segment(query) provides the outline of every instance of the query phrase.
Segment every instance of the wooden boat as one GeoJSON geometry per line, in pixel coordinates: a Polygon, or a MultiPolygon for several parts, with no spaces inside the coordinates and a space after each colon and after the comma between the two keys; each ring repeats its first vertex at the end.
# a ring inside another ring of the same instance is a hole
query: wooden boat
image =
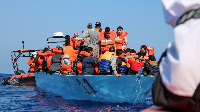
{"type": "Polygon", "coordinates": [[[63,98],[68,99],[83,100],[87,100],[105,102],[121,103],[125,102],[132,103],[144,103],[147,96],[147,94],[150,90],[155,80],[155,77],[144,76],[138,77],[135,75],[123,75],[119,77],[117,77],[114,75],[93,75],[79,76],[65,75],[55,74],[55,73],[51,75],[49,74],[38,72],[39,73],[35,73],[35,78],[37,87],[56,93],[62,96],[63,98]]]}

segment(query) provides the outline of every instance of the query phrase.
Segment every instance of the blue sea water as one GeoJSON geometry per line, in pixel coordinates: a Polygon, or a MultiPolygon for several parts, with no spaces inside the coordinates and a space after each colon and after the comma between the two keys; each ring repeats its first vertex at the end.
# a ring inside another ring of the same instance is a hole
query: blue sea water
{"type": "MultiPolygon", "coordinates": [[[[6,86],[0,85],[0,111],[68,111],[72,112],[101,111],[101,112],[108,111],[116,111],[120,112],[122,111],[127,112],[125,111],[137,112],[146,108],[152,105],[152,101],[151,92],[148,93],[148,97],[145,102],[144,104],[140,104],[120,103],[110,103],[102,102],[86,101],[70,100],[64,99],[59,95],[58,94],[46,91],[37,87],[23,86],[6,86]]],[[[14,74],[4,74],[0,73],[0,80],[1,82],[4,77],[9,77],[13,75],[14,74]]]]}

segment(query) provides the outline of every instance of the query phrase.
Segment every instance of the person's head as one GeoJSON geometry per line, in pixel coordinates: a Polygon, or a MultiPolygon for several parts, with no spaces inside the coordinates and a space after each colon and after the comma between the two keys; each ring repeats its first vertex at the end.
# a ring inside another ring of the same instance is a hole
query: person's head
{"type": "Polygon", "coordinates": [[[42,53],[44,53],[49,50],[49,49],[45,47],[46,48],[44,48],[42,53]]]}
{"type": "Polygon", "coordinates": [[[70,44],[70,37],[71,36],[67,35],[65,37],[65,46],[69,46],[70,44]]]}
{"type": "Polygon", "coordinates": [[[58,50],[62,50],[62,47],[59,47],[58,50]]]}
{"type": "Polygon", "coordinates": [[[118,28],[117,26],[117,34],[120,35],[122,34],[123,29],[120,25],[118,28]]]}
{"type": "Polygon", "coordinates": [[[96,22],[95,27],[96,28],[101,28],[101,23],[100,22],[96,22]]]}
{"type": "Polygon", "coordinates": [[[156,59],[154,55],[150,55],[149,57],[149,61],[156,61],[156,59]]]}
{"type": "Polygon", "coordinates": [[[61,45],[57,45],[56,48],[59,48],[60,46],[61,45]]]}
{"type": "Polygon", "coordinates": [[[87,27],[88,29],[92,29],[92,23],[88,23],[87,27]]]}
{"type": "Polygon", "coordinates": [[[135,49],[131,48],[130,51],[130,53],[136,53],[135,49]]]}
{"type": "Polygon", "coordinates": [[[105,29],[105,37],[109,37],[110,35],[110,29],[111,28],[107,27],[105,29]]]}
{"type": "Polygon", "coordinates": [[[92,56],[93,54],[93,48],[92,47],[88,47],[87,50],[87,52],[91,54],[92,56]]]}
{"type": "Polygon", "coordinates": [[[36,51],[35,53],[34,51],[31,56],[33,57],[31,58],[35,58],[37,55],[36,51]]]}
{"type": "Polygon", "coordinates": [[[68,54],[64,54],[66,55],[62,55],[64,56],[62,57],[65,64],[68,65],[70,64],[70,59],[68,54]]]}
{"type": "Polygon", "coordinates": [[[113,46],[109,48],[109,52],[115,52],[115,47],[113,46]]]}
{"type": "Polygon", "coordinates": [[[127,55],[130,55],[130,48],[127,48],[125,51],[126,56],[127,55]]]}
{"type": "Polygon", "coordinates": [[[80,35],[78,33],[74,33],[74,37],[78,37],[80,35]]]}
{"type": "Polygon", "coordinates": [[[140,48],[140,51],[146,54],[147,53],[147,49],[146,45],[142,45],[140,48]]]}
{"type": "Polygon", "coordinates": [[[138,59],[143,59],[145,55],[145,53],[143,52],[138,52],[137,55],[138,55],[138,59]]]}

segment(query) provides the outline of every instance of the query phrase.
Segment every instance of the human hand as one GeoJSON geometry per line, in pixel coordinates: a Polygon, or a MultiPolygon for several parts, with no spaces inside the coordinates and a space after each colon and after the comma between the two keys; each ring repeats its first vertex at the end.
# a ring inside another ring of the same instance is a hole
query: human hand
{"type": "Polygon", "coordinates": [[[122,74],[115,73],[116,77],[120,77],[121,75],[122,74]]]}

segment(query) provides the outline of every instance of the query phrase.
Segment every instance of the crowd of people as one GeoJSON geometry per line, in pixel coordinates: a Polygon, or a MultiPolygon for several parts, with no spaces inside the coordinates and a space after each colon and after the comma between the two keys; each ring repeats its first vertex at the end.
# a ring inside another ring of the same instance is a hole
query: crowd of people
{"type": "MultiPolygon", "coordinates": [[[[54,48],[48,49],[50,48],[44,48],[43,50],[39,51],[33,53],[31,58],[29,60],[27,64],[31,66],[29,72],[33,72],[38,71],[47,72],[51,74],[56,72],[65,75],[96,75],[94,74],[101,75],[115,75],[118,77],[121,75],[136,75],[140,69],[140,68],[144,68],[142,74],[146,76],[152,75],[150,76],[156,76],[158,72],[158,64],[154,56],[154,47],[150,47],[145,45],[141,45],[140,52],[137,52],[133,49],[128,47],[127,32],[123,31],[123,27],[119,26],[116,32],[108,27],[105,28],[105,30],[102,30],[100,21],[95,23],[95,29],[92,29],[92,25],[90,22],[87,26],[87,30],[83,32],[83,36],[81,40],[78,33],[74,33],[74,35],[71,39],[69,35],[65,35],[65,43],[63,48],[58,45],[54,48]]],[[[57,38],[57,36],[63,36],[54,34],[54,38],[57,38]]],[[[60,31],[59,33],[63,34],[60,31]]]]}

